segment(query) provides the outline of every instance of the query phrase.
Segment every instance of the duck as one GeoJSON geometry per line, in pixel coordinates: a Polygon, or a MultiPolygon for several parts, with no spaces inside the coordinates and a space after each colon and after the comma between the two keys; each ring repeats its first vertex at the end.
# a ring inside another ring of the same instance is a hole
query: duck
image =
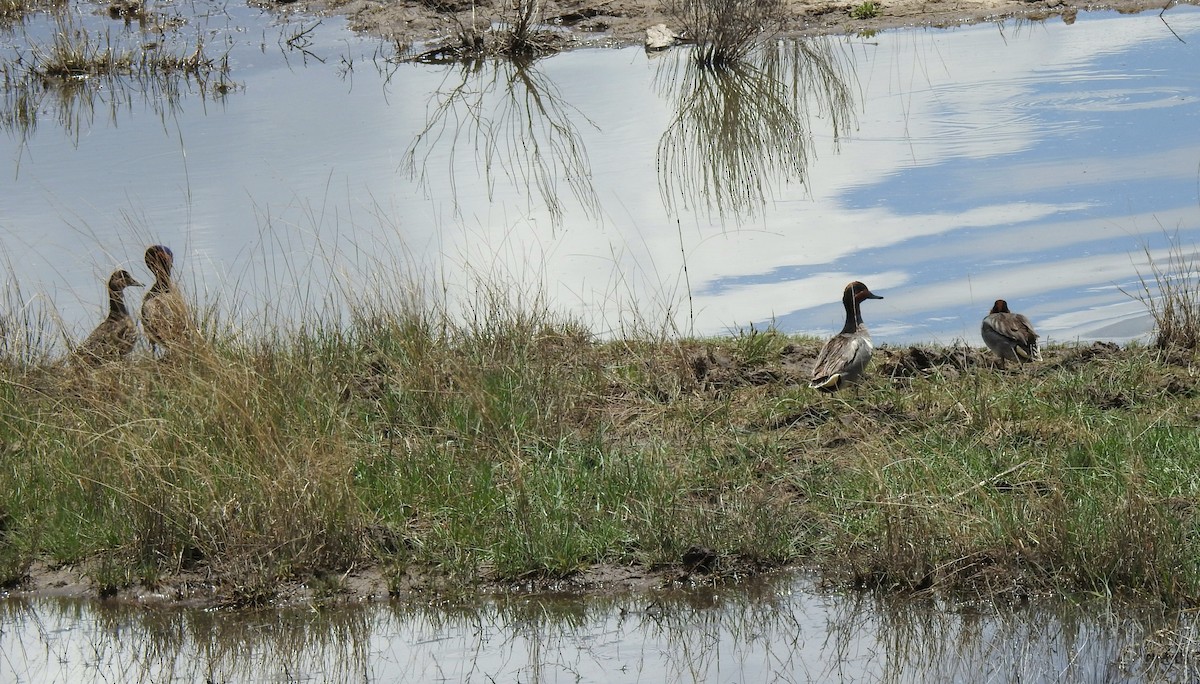
{"type": "Polygon", "coordinates": [[[1002,362],[1009,361],[1023,362],[1042,360],[1037,340],[1039,336],[1035,331],[1029,319],[1024,315],[1011,312],[1005,299],[996,299],[990,311],[982,321],[981,336],[987,347],[1000,358],[1002,362]]]}
{"type": "Polygon", "coordinates": [[[143,286],[126,270],[120,269],[113,272],[107,282],[107,291],[109,303],[108,315],[84,340],[75,350],[75,358],[87,365],[98,365],[105,362],[115,361],[128,357],[136,345],[138,337],[136,324],[129,312],[124,299],[124,288],[143,286]]]}
{"type": "Polygon", "coordinates": [[[833,392],[846,385],[855,382],[861,377],[873,354],[873,345],[867,328],[863,322],[860,309],[861,302],[867,299],[883,299],[883,297],[872,293],[862,281],[854,281],[845,286],[842,299],[846,317],[842,330],[825,344],[818,355],[813,370],[810,388],[825,392],[833,392]]]}
{"type": "Polygon", "coordinates": [[[141,310],[141,321],[152,350],[157,353],[160,347],[166,350],[190,344],[193,336],[192,327],[187,305],[172,279],[173,251],[164,245],[153,245],[145,251],[144,262],[156,279],[143,299],[141,310]]]}

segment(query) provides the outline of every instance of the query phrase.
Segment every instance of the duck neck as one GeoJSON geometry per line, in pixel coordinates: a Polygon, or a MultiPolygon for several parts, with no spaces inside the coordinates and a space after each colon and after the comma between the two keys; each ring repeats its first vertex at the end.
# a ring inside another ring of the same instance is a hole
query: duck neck
{"type": "Polygon", "coordinates": [[[863,323],[859,303],[852,295],[844,299],[844,304],[846,315],[846,319],[842,331],[844,333],[854,333],[863,323]]]}
{"type": "Polygon", "coordinates": [[[155,270],[155,281],[147,294],[158,294],[173,291],[173,282],[169,271],[163,271],[155,270]]]}
{"type": "Polygon", "coordinates": [[[123,288],[109,288],[109,318],[118,318],[128,316],[128,312],[123,295],[123,288]]]}

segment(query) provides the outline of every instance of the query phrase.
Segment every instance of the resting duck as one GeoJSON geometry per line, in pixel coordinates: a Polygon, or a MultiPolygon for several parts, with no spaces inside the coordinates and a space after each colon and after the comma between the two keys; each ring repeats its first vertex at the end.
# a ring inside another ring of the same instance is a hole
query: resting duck
{"type": "Polygon", "coordinates": [[[1041,359],[1037,340],[1039,336],[1034,330],[1028,318],[1024,315],[1011,312],[1006,301],[999,298],[982,322],[981,335],[987,347],[1004,361],[1013,361],[1022,362],[1041,359]]]}
{"type": "Polygon", "coordinates": [[[187,305],[172,281],[173,253],[167,246],[155,245],[146,250],[144,258],[146,265],[155,277],[155,281],[146,294],[141,307],[141,321],[153,351],[163,346],[167,350],[192,343],[193,332],[187,305]]]}
{"type": "Polygon", "coordinates": [[[88,365],[97,365],[104,362],[119,360],[129,355],[136,344],[137,338],[136,325],[127,308],[124,299],[124,288],[132,286],[142,286],[127,270],[117,270],[108,278],[107,287],[109,306],[108,315],[75,350],[76,358],[88,365]]]}
{"type": "Polygon", "coordinates": [[[842,300],[845,309],[846,319],[842,330],[825,344],[815,361],[810,388],[831,393],[846,384],[855,382],[862,374],[872,356],[873,348],[869,333],[861,317],[860,304],[864,299],[882,299],[883,297],[873,294],[861,281],[853,281],[845,287],[842,300]]]}

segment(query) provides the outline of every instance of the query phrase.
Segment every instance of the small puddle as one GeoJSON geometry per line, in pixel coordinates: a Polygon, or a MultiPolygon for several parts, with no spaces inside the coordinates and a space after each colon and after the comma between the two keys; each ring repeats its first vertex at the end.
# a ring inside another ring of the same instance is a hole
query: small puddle
{"type": "Polygon", "coordinates": [[[446,602],[249,611],[159,609],[57,599],[0,601],[0,668],[5,680],[35,683],[67,681],[240,682],[267,681],[632,682],[1011,681],[1034,682],[1135,682],[1186,681],[1200,675],[1195,622],[1094,602],[1087,607],[1050,598],[1022,606],[962,604],[817,592],[807,579],[786,575],[737,587],[588,598],[520,595],[465,604],[446,602]]]}

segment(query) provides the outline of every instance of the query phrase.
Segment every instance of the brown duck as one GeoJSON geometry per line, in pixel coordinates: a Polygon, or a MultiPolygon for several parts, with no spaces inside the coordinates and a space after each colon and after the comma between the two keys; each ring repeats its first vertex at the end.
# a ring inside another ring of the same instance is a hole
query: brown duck
{"type": "Polygon", "coordinates": [[[860,310],[860,303],[866,299],[882,299],[883,297],[874,294],[859,280],[846,285],[842,298],[846,317],[842,330],[825,344],[815,362],[809,387],[826,392],[832,392],[859,379],[870,361],[873,351],[873,345],[867,328],[863,322],[860,310]]]}
{"type": "Polygon", "coordinates": [[[999,298],[982,322],[981,335],[987,347],[1004,361],[1026,362],[1040,360],[1041,356],[1037,340],[1039,336],[1034,330],[1030,321],[1026,316],[1011,312],[1006,301],[999,298]]]}
{"type": "Polygon", "coordinates": [[[187,305],[172,279],[173,253],[167,246],[153,245],[145,251],[144,261],[156,279],[145,296],[141,308],[141,321],[153,351],[158,351],[160,347],[167,351],[191,344],[195,339],[187,305]]]}
{"type": "Polygon", "coordinates": [[[124,299],[124,288],[142,286],[127,270],[117,270],[108,278],[107,287],[109,306],[108,315],[75,350],[75,357],[87,365],[97,365],[104,362],[120,360],[131,353],[137,341],[137,332],[136,325],[127,308],[124,299]]]}

